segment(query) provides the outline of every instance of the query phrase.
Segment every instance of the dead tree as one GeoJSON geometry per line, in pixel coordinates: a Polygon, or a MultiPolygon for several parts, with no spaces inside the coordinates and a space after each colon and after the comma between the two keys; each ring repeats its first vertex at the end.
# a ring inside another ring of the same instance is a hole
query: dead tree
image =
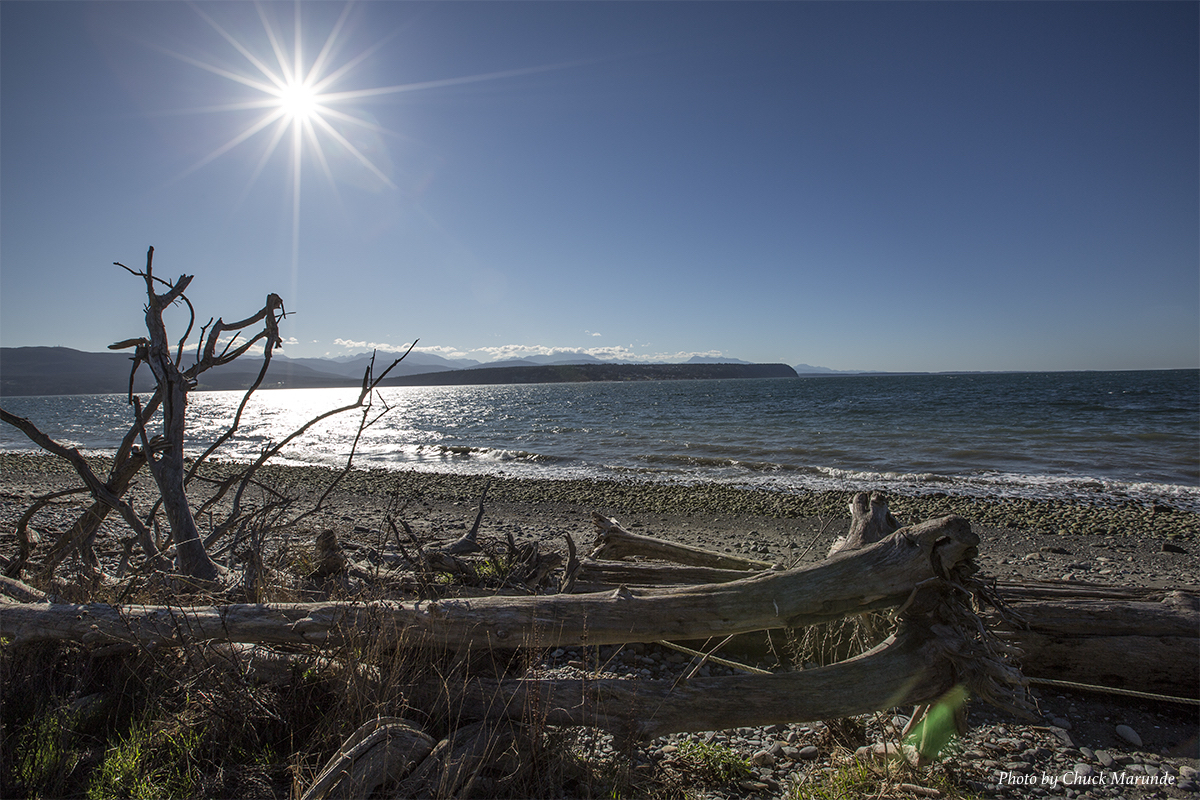
{"type": "Polygon", "coordinates": [[[181,574],[206,580],[215,580],[222,570],[209,556],[202,541],[185,490],[184,441],[185,437],[187,396],[196,383],[196,377],[211,368],[233,361],[260,341],[265,341],[264,372],[272,349],[282,345],[278,332],[278,322],[285,312],[279,295],[269,294],[265,306],[254,316],[228,325],[219,319],[209,328],[202,355],[193,366],[185,371],[180,366],[184,345],[195,321],[194,313],[173,357],[163,316],[164,310],[178,301],[187,302],[184,293],[194,276],[182,275],[173,285],[153,276],[153,246],[148,250],[145,271],[138,272],[118,263],[122,268],[144,279],[148,299],[144,316],[148,337],[113,344],[110,349],[135,348],[133,372],[142,361],[152,369],[162,403],[163,435],[166,445],[157,456],[151,455],[139,401],[131,394],[149,467],[157,485],[176,551],[176,568],[181,574]],[[262,329],[234,349],[230,341],[216,352],[225,331],[238,331],[263,322],[262,329]],[[156,280],[168,288],[163,294],[156,293],[156,280]]]}
{"type": "MultiPolygon", "coordinates": [[[[250,317],[230,324],[219,318],[202,327],[196,347],[196,361],[184,369],[184,349],[195,325],[195,312],[185,293],[194,276],[182,275],[174,284],[153,276],[154,247],[150,247],[143,272],[115,263],[145,282],[147,297],[144,317],[148,336],[124,340],[110,346],[113,350],[134,349],[129,385],[129,400],[134,409],[134,423],[117,450],[107,481],[102,481],[78,452],[51,439],[30,421],[0,410],[0,418],[23,431],[36,445],[71,462],[95,501],[52,549],[42,568],[46,578],[61,558],[74,547],[87,557],[91,542],[110,509],[117,509],[136,534],[139,545],[154,566],[165,566],[150,528],[122,497],[143,464],[150,466],[175,550],[175,569],[184,576],[212,581],[223,571],[210,557],[206,541],[201,538],[186,489],[206,458],[235,433],[248,400],[266,375],[274,348],[282,346],[278,326],[286,313],[280,296],[269,294],[263,307],[250,317]],[[264,357],[260,371],[243,398],[232,425],[185,471],[186,401],[202,373],[233,361],[261,342],[264,357]],[[173,350],[162,314],[173,304],[183,302],[191,314],[185,331],[173,350]],[[141,363],[148,364],[156,379],[156,390],[144,407],[133,392],[134,376],[141,363]],[[161,407],[162,433],[151,438],[146,428],[161,407]]],[[[238,486],[233,510],[218,534],[236,525],[240,498],[256,470],[278,451],[317,422],[350,409],[364,408],[359,434],[370,425],[371,394],[391,369],[403,359],[407,352],[379,374],[374,374],[374,358],[364,376],[361,393],[355,402],[320,415],[266,451],[240,476],[223,486],[208,503],[216,502],[235,482],[238,486]]],[[[27,554],[18,562],[18,572],[27,554]]]]}

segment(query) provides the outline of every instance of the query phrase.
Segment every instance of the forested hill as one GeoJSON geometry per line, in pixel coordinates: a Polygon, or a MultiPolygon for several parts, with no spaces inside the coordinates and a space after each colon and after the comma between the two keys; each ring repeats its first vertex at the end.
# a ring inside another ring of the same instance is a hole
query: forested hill
{"type": "Polygon", "coordinates": [[[782,364],[599,364],[591,363],[483,368],[479,368],[413,375],[384,381],[384,385],[395,386],[513,384],[581,382],[762,378],[798,377],[793,367],[782,364]]]}
{"type": "MultiPolygon", "coordinates": [[[[784,364],[712,364],[704,363],[640,365],[607,363],[524,365],[454,369],[404,361],[382,385],[391,386],[512,384],[566,382],[670,380],[729,378],[796,377],[796,371],[784,364]]],[[[23,348],[0,348],[0,396],[120,393],[128,391],[131,365],[129,353],[90,353],[59,347],[27,347],[23,348]]],[[[304,363],[283,359],[274,359],[261,388],[360,387],[366,360],[344,364],[311,359],[304,363]]],[[[261,359],[245,358],[202,374],[197,390],[242,390],[250,387],[262,365],[261,359]]],[[[136,392],[153,391],[153,379],[148,368],[139,369],[133,386],[136,392]]],[[[382,369],[389,360],[379,359],[376,369],[382,369]]]]}

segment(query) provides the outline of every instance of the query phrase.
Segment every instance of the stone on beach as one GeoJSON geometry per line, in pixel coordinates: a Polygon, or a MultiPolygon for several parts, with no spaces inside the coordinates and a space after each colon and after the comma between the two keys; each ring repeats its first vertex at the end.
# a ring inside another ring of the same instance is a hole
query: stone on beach
{"type": "Polygon", "coordinates": [[[1135,730],[1129,726],[1124,724],[1116,725],[1115,731],[1118,736],[1123,740],[1136,747],[1141,747],[1143,743],[1141,738],[1135,730]]]}

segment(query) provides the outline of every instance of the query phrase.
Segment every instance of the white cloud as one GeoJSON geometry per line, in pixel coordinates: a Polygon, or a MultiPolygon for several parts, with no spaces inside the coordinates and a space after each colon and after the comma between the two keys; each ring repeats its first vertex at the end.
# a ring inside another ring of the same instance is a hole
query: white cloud
{"type": "Polygon", "coordinates": [[[414,352],[426,353],[452,359],[457,358],[469,358],[469,352],[453,346],[422,346],[414,348],[414,352]]]}
{"type": "Polygon", "coordinates": [[[383,352],[404,352],[410,347],[411,343],[399,344],[399,345],[383,342],[375,342],[357,341],[338,338],[334,340],[334,344],[351,350],[375,350],[383,352]]]}
{"type": "MultiPolygon", "coordinates": [[[[686,361],[695,356],[712,357],[721,357],[725,355],[721,350],[662,352],[649,352],[649,342],[639,345],[615,345],[584,348],[540,345],[512,344],[471,348],[464,348],[445,345],[428,345],[414,348],[415,352],[427,353],[451,359],[472,359],[485,362],[492,361],[502,361],[542,355],[587,355],[603,360],[671,363],[686,361]]],[[[376,350],[382,352],[405,352],[410,344],[394,344],[383,342],[358,341],[338,338],[333,343],[350,351],[376,350]]],[[[589,332],[590,337],[601,334],[589,332]]]]}
{"type": "Polygon", "coordinates": [[[693,352],[655,353],[635,350],[632,346],[627,347],[619,345],[587,348],[510,344],[506,345],[483,347],[459,351],[459,357],[467,356],[483,361],[499,361],[541,355],[570,355],[583,354],[604,360],[666,362],[686,361],[694,356],[720,357],[724,355],[722,351],[716,350],[693,352]]]}

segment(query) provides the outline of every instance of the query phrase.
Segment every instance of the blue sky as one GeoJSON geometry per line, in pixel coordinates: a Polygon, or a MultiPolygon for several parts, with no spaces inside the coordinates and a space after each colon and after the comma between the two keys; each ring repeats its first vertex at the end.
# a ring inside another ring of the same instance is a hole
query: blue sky
{"type": "Polygon", "coordinates": [[[289,69],[294,63],[296,7],[289,3],[5,3],[0,8],[0,341],[4,346],[59,345],[94,351],[139,333],[143,286],[110,262],[140,267],[151,244],[158,276],[197,275],[189,295],[201,317],[241,318],[276,291],[292,313],[282,327],[288,356],[326,356],[420,341],[431,352],[482,360],[561,349],[648,360],[682,360],[696,354],[847,369],[996,370],[1181,368],[1200,366],[1200,20],[1196,3],[422,3],[304,4],[299,8],[301,72],[310,70],[335,27],[337,40],[324,61],[324,123],[308,117],[320,149],[301,139],[298,203],[292,132],[287,116],[231,147],[235,137],[278,109],[259,68],[285,75],[265,30],[270,30],[289,69]]]}

